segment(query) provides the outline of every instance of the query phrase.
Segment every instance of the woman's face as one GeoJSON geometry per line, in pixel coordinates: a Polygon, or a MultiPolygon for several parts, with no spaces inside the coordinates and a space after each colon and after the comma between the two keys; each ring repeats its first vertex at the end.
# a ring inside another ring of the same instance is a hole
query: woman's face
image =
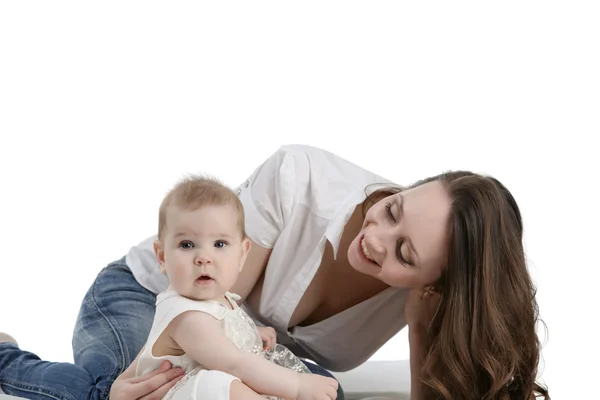
{"type": "Polygon", "coordinates": [[[371,207],[365,217],[361,230],[348,249],[348,259],[353,268],[360,272],[373,276],[393,287],[418,288],[434,283],[440,276],[442,269],[446,264],[449,239],[449,218],[452,201],[442,183],[433,181],[385,198],[371,207]]]}

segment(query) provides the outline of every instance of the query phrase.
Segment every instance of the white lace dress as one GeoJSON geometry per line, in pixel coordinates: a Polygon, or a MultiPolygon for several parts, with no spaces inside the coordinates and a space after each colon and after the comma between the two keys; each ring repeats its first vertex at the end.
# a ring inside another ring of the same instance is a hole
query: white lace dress
{"type": "MultiPolygon", "coordinates": [[[[237,378],[219,371],[209,371],[185,354],[181,356],[168,356],[156,357],[151,354],[151,350],[156,340],[172,320],[178,315],[185,311],[194,310],[205,312],[210,314],[217,319],[223,328],[225,335],[242,351],[251,352],[283,367],[303,373],[311,373],[303,362],[284,346],[278,345],[271,351],[264,351],[262,340],[254,322],[237,304],[238,296],[229,292],[225,295],[233,309],[215,301],[197,301],[186,298],[171,290],[167,290],[158,295],[156,311],[152,328],[145,348],[138,362],[137,374],[140,375],[158,367],[163,360],[167,359],[175,366],[182,367],[187,374],[165,395],[164,400],[228,400],[230,384],[237,378]]],[[[263,395],[265,398],[280,400],[276,397],[263,395]]]]}

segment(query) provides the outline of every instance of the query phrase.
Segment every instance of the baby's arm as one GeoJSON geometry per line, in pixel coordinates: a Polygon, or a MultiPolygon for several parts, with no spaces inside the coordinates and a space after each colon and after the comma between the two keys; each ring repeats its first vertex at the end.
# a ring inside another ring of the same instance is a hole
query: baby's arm
{"type": "Polygon", "coordinates": [[[298,397],[300,385],[300,374],[270,362],[257,355],[240,351],[224,334],[222,328],[216,319],[209,314],[197,311],[189,311],[181,314],[172,321],[168,328],[170,335],[177,344],[192,358],[208,369],[226,372],[237,377],[257,392],[290,399],[298,397]]]}

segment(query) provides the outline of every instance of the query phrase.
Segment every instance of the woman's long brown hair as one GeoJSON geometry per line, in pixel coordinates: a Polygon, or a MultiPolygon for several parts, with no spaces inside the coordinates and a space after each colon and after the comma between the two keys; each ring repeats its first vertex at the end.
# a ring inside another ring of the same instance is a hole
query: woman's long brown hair
{"type": "MultiPolygon", "coordinates": [[[[450,220],[450,244],[448,262],[435,286],[440,295],[440,305],[427,333],[426,353],[421,373],[427,399],[461,400],[532,399],[539,397],[549,400],[548,390],[536,382],[540,352],[540,344],[535,327],[539,320],[535,288],[527,268],[523,244],[523,226],[520,211],[511,193],[496,179],[463,171],[446,173],[417,182],[412,187],[436,180],[444,184],[452,200],[450,220]]],[[[363,206],[368,207],[380,199],[402,189],[379,189],[368,196],[363,206]]]]}

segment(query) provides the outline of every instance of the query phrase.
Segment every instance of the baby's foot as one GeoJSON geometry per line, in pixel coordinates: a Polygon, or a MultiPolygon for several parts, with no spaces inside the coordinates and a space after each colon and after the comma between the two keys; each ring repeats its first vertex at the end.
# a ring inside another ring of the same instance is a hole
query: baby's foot
{"type": "Polygon", "coordinates": [[[1,332],[0,333],[0,343],[5,342],[9,342],[18,345],[16,340],[11,336],[5,333],[1,332]]]}

